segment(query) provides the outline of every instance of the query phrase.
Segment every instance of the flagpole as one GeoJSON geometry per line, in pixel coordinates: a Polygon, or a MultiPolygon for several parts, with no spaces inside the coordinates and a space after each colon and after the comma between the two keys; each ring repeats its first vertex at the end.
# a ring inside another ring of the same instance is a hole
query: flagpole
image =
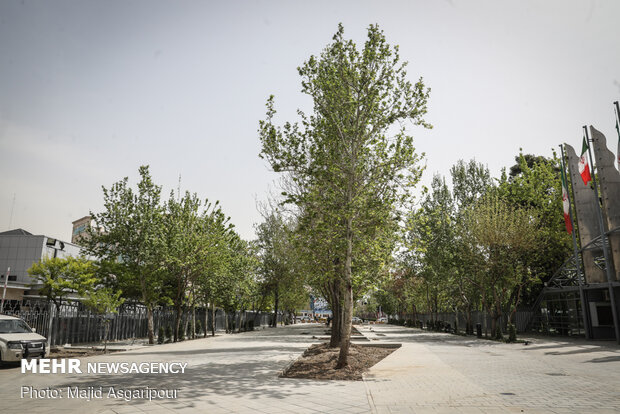
{"type": "Polygon", "coordinates": [[[574,252],[575,267],[577,272],[577,277],[579,289],[580,300],[582,308],[582,315],[585,334],[586,339],[591,339],[591,334],[588,322],[588,309],[583,288],[582,277],[583,273],[579,259],[579,249],[577,243],[575,232],[575,226],[573,220],[573,210],[569,192],[568,191],[568,181],[566,177],[565,158],[564,146],[560,144],[561,154],[561,165],[562,171],[561,173],[564,179],[562,184],[566,186],[569,204],[569,217],[572,225],[572,229],[571,233],[572,237],[574,252]]]}
{"type": "Polygon", "coordinates": [[[618,145],[616,157],[617,157],[617,167],[619,171],[620,169],[620,108],[619,103],[618,101],[614,101],[615,110],[616,116],[616,128],[618,136],[618,145]]]}
{"type": "MultiPolygon", "coordinates": [[[[620,343],[620,329],[617,312],[614,290],[612,284],[613,277],[611,273],[611,264],[609,259],[607,237],[606,231],[603,219],[602,209],[600,204],[596,178],[594,171],[594,163],[591,149],[591,145],[588,145],[588,152],[590,160],[590,166],[591,176],[595,193],[595,201],[598,212],[598,218],[601,234],[601,238],[605,263],[605,271],[607,279],[613,318],[616,338],[616,342],[620,343]]],[[[582,126],[585,132],[586,142],[590,143],[591,142],[588,132],[587,126],[582,126]]]]}
{"type": "Polygon", "coordinates": [[[10,267],[8,267],[4,280],[4,285],[1,303],[0,306],[0,313],[1,315],[4,311],[5,298],[6,294],[8,280],[10,272],[10,267]]]}

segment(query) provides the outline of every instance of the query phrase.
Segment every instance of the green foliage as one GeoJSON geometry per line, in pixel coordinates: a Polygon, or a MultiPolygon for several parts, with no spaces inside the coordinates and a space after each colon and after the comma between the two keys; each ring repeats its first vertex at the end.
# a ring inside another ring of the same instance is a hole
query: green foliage
{"type": "MultiPolygon", "coordinates": [[[[487,168],[473,160],[466,162],[460,161],[451,168],[453,188],[451,193],[442,177],[433,177],[431,189],[425,191],[419,207],[411,212],[408,218],[405,239],[406,250],[400,257],[401,270],[393,273],[382,289],[386,292],[399,311],[414,312],[419,310],[432,313],[458,310],[468,316],[475,309],[485,309],[493,316],[495,335],[501,335],[497,326],[500,315],[512,316],[523,299],[531,302],[537,294],[537,286],[552,274],[570,253],[570,238],[563,229],[558,159],[520,154],[517,158],[518,164],[511,169],[511,177],[504,172],[499,180],[492,179],[487,168]]],[[[381,299],[383,306],[393,308],[387,299],[381,299]]],[[[382,298],[378,291],[375,297],[382,298]]]]}
{"type": "MultiPolygon", "coordinates": [[[[552,158],[519,154],[517,158],[518,168],[511,168],[517,172],[509,177],[503,174],[498,187],[498,192],[508,203],[519,206],[533,212],[538,218],[539,225],[535,234],[536,238],[535,245],[543,247],[529,252],[527,256],[521,259],[536,279],[542,282],[547,281],[572,252],[572,246],[571,237],[565,230],[562,212],[561,183],[559,170],[560,166],[560,161],[554,152],[552,158]]],[[[542,284],[541,282],[525,292],[527,302],[533,301],[537,295],[542,284]]]]}
{"type": "Polygon", "coordinates": [[[274,313],[281,309],[292,313],[308,305],[309,294],[305,287],[305,280],[303,271],[298,264],[297,251],[294,242],[294,231],[295,227],[293,221],[286,221],[277,209],[265,214],[265,221],[256,226],[256,232],[257,236],[256,245],[258,257],[258,272],[263,293],[273,295],[274,313]]]}
{"type": "Polygon", "coordinates": [[[199,335],[202,331],[202,324],[200,320],[198,318],[196,321],[196,335],[199,335]]]}
{"type": "Polygon", "coordinates": [[[170,325],[166,325],[165,332],[165,337],[167,338],[167,342],[170,342],[172,339],[173,334],[172,333],[172,328],[170,325]]]}
{"type": "Polygon", "coordinates": [[[150,343],[154,343],[152,308],[162,299],[164,284],[161,271],[163,251],[164,217],[160,199],[161,188],[153,183],[147,166],[143,166],[138,169],[141,178],[136,191],[129,187],[127,177],[108,188],[103,187],[104,203],[104,211],[98,214],[92,214],[94,225],[88,229],[88,236],[84,241],[87,251],[94,256],[106,262],[117,262],[118,275],[120,288],[139,286],[140,301],[147,307],[149,316],[148,331],[150,343]]]}
{"type": "Polygon", "coordinates": [[[493,338],[494,339],[498,341],[504,341],[504,337],[502,333],[501,329],[498,325],[495,330],[495,334],[493,338]]]}
{"type": "Polygon", "coordinates": [[[511,323],[508,323],[507,329],[508,331],[508,337],[507,342],[513,343],[516,342],[517,338],[517,333],[515,325],[511,323]]]}
{"type": "Polygon", "coordinates": [[[102,286],[97,286],[87,291],[83,303],[96,314],[103,315],[114,314],[118,313],[118,308],[124,303],[125,299],[121,297],[122,291],[115,291],[110,288],[102,286]]]}
{"type": "Polygon", "coordinates": [[[154,341],[152,309],[159,305],[175,305],[176,317],[173,332],[180,334],[180,325],[184,310],[207,304],[217,304],[228,309],[249,306],[247,298],[254,296],[255,287],[253,266],[255,261],[249,244],[240,239],[217,202],[201,201],[197,195],[185,191],[184,195],[172,193],[165,203],[161,203],[161,188],[153,183],[147,165],[139,168],[141,178],[135,190],[130,187],[127,178],[112,185],[109,189],[103,188],[104,200],[104,211],[98,214],[92,214],[94,224],[89,230],[89,237],[84,240],[89,253],[99,258],[98,274],[102,284],[116,292],[125,291],[125,297],[137,299],[147,307],[149,336],[150,343],[154,341]]]}
{"type": "Polygon", "coordinates": [[[165,340],[164,334],[165,336],[164,327],[162,326],[160,326],[158,332],[158,338],[157,340],[158,344],[163,344],[165,340]]]}
{"type": "Polygon", "coordinates": [[[56,305],[58,311],[63,301],[69,299],[69,296],[77,297],[93,287],[97,280],[95,276],[96,269],[92,262],[83,258],[77,258],[71,257],[61,258],[57,257],[55,258],[45,258],[38,262],[34,263],[28,271],[29,274],[34,280],[33,286],[37,286],[40,294],[45,296],[56,305]]]}
{"type": "Polygon", "coordinates": [[[431,128],[424,120],[429,93],[421,79],[414,84],[407,80],[405,64],[400,63],[398,48],[389,46],[382,31],[375,25],[369,26],[367,40],[361,51],[352,40],[344,39],[344,28],[340,25],[332,41],[318,57],[311,56],[298,70],[302,80],[302,91],[313,99],[313,114],[308,116],[300,111],[301,123],[286,123],[280,128],[272,124],[275,113],[273,96],[267,101],[267,118],[260,122],[259,131],[262,147],[260,156],[270,163],[274,171],[288,173],[290,188],[285,193],[288,202],[294,203],[299,208],[301,229],[312,233],[302,236],[311,248],[308,257],[318,256],[317,264],[312,273],[325,275],[315,279],[316,287],[324,292],[331,291],[331,302],[343,302],[343,345],[338,366],[346,366],[353,301],[354,285],[368,290],[387,264],[395,244],[398,204],[408,200],[409,192],[419,179],[421,172],[412,139],[404,127],[405,122],[431,128]]]}

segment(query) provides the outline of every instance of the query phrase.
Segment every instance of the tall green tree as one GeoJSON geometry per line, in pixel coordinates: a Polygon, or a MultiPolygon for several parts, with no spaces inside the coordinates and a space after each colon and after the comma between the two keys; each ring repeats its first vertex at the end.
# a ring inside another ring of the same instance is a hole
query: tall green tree
{"type": "Polygon", "coordinates": [[[476,285],[482,293],[482,303],[492,317],[492,335],[496,336],[501,328],[498,324],[499,318],[511,308],[515,310],[520,302],[523,288],[528,284],[533,282],[530,272],[522,259],[537,248],[535,234],[539,226],[538,217],[532,211],[510,204],[495,194],[489,194],[481,199],[466,212],[465,224],[470,233],[471,252],[475,255],[472,261],[476,261],[480,271],[464,276],[470,278],[472,284],[476,285]]]}
{"type": "Polygon", "coordinates": [[[127,177],[108,188],[103,187],[104,211],[97,214],[91,213],[94,223],[88,231],[89,238],[85,238],[85,247],[90,254],[104,260],[118,262],[123,269],[118,276],[124,279],[121,284],[134,285],[139,287],[140,299],[147,309],[149,343],[154,344],[153,308],[162,299],[164,284],[163,276],[164,234],[163,207],[160,203],[161,187],[153,183],[148,166],[139,167],[140,180],[135,191],[129,185],[127,177]]]}
{"type": "MultiPolygon", "coordinates": [[[[294,280],[298,275],[295,274],[293,264],[292,226],[287,222],[277,210],[269,212],[264,218],[264,221],[256,227],[257,243],[259,258],[259,274],[261,275],[263,285],[267,291],[271,292],[273,296],[273,305],[274,316],[272,322],[272,327],[277,327],[277,323],[278,313],[281,309],[281,303],[282,297],[288,288],[294,285],[294,280]]],[[[303,284],[303,280],[298,281],[303,284]]]]}
{"type": "Polygon", "coordinates": [[[318,57],[312,56],[298,70],[302,80],[302,92],[312,97],[314,110],[310,117],[300,112],[301,124],[286,123],[281,129],[273,124],[274,111],[273,97],[267,101],[267,119],[260,122],[259,132],[262,145],[261,156],[269,161],[275,171],[290,172],[292,179],[301,189],[297,194],[289,194],[289,200],[303,206],[317,206],[316,200],[329,209],[322,212],[331,218],[330,222],[339,224],[342,264],[340,277],[342,285],[343,325],[340,352],[337,367],[342,368],[348,365],[353,299],[354,261],[361,259],[360,251],[366,250],[360,240],[372,241],[372,234],[387,226],[393,220],[396,204],[417,181],[421,170],[418,164],[419,157],[413,147],[413,140],[404,127],[405,122],[430,127],[424,120],[429,92],[421,79],[413,85],[406,77],[406,64],[401,63],[397,47],[391,48],[377,25],[370,25],[365,46],[360,51],[353,41],[344,39],[344,28],[340,25],[332,41],[318,57]]]}
{"type": "MultiPolygon", "coordinates": [[[[554,152],[551,158],[520,153],[516,158],[517,164],[511,168],[510,176],[503,173],[499,181],[498,192],[508,203],[525,208],[535,213],[539,220],[539,227],[535,233],[536,243],[540,248],[530,252],[522,259],[535,279],[545,283],[572,253],[572,247],[571,236],[565,230],[565,226],[562,214],[562,195],[560,175],[560,160],[554,152]]],[[[534,301],[540,290],[543,283],[537,283],[527,287],[524,293],[524,300],[530,303],[534,301]]]]}

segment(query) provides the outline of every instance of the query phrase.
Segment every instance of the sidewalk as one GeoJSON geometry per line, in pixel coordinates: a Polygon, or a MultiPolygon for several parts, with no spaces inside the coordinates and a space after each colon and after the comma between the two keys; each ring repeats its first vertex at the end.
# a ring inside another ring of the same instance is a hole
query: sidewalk
{"type": "Polygon", "coordinates": [[[304,324],[170,344],[143,347],[129,351],[83,359],[89,362],[182,362],[188,364],[185,374],[21,374],[19,368],[0,368],[0,413],[100,412],[105,413],[301,413],[489,413],[512,412],[537,413],[620,413],[620,348],[610,343],[602,344],[534,338],[531,345],[503,343],[387,325],[371,325],[357,328],[369,339],[368,343],[401,343],[402,347],[370,369],[363,381],[320,381],[278,378],[278,374],[310,345],[317,342],[312,336],[324,336],[325,326],[304,324]],[[20,398],[21,386],[44,387],[98,387],[179,389],[177,398],[150,401],[137,399],[130,401],[107,399],[87,401],[75,399],[40,399],[20,398]]]}
{"type": "Polygon", "coordinates": [[[303,324],[284,327],[262,329],[252,332],[147,347],[125,352],[87,358],[88,361],[108,362],[112,361],[155,362],[188,362],[186,374],[70,375],[21,374],[19,368],[0,369],[0,413],[46,412],[53,413],[57,412],[150,413],[301,413],[368,413],[370,409],[363,381],[343,382],[277,378],[278,374],[302,354],[305,349],[318,341],[311,338],[325,333],[325,325],[303,324]],[[178,398],[158,401],[133,400],[129,402],[107,399],[89,402],[69,399],[20,399],[20,388],[23,384],[39,388],[76,386],[85,387],[106,387],[113,386],[118,388],[143,387],[171,388],[178,389],[178,398]]]}
{"type": "Polygon", "coordinates": [[[360,330],[373,341],[403,343],[401,348],[373,367],[365,377],[373,413],[486,413],[509,412],[542,413],[620,413],[620,348],[612,343],[592,344],[581,341],[533,338],[531,345],[499,343],[481,339],[429,332],[403,327],[374,325],[360,330]]]}

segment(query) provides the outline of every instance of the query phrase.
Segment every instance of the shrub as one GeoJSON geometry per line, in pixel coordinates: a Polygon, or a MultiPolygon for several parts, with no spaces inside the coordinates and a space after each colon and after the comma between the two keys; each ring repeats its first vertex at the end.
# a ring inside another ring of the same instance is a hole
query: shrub
{"type": "Polygon", "coordinates": [[[170,325],[167,325],[165,329],[165,337],[166,337],[168,342],[170,342],[172,339],[173,334],[172,333],[172,329],[170,325]]]}
{"type": "Polygon", "coordinates": [[[158,344],[163,344],[165,340],[164,326],[160,326],[158,332],[158,338],[157,340],[158,344]]]}
{"type": "Polygon", "coordinates": [[[516,326],[511,323],[509,323],[508,326],[508,342],[516,342],[517,338],[516,326]]]}
{"type": "Polygon", "coordinates": [[[188,325],[188,335],[190,335],[191,336],[194,331],[193,325],[193,321],[190,320],[189,324],[188,325]]]}
{"type": "Polygon", "coordinates": [[[201,333],[202,329],[202,325],[200,320],[198,319],[196,322],[196,333],[197,335],[201,333]]]}
{"type": "Polygon", "coordinates": [[[179,327],[177,335],[177,341],[182,341],[185,339],[184,330],[184,324],[182,321],[179,325],[179,327]]]}
{"type": "Polygon", "coordinates": [[[499,341],[503,341],[504,339],[502,332],[500,327],[497,327],[495,331],[495,334],[494,339],[499,341]]]}

